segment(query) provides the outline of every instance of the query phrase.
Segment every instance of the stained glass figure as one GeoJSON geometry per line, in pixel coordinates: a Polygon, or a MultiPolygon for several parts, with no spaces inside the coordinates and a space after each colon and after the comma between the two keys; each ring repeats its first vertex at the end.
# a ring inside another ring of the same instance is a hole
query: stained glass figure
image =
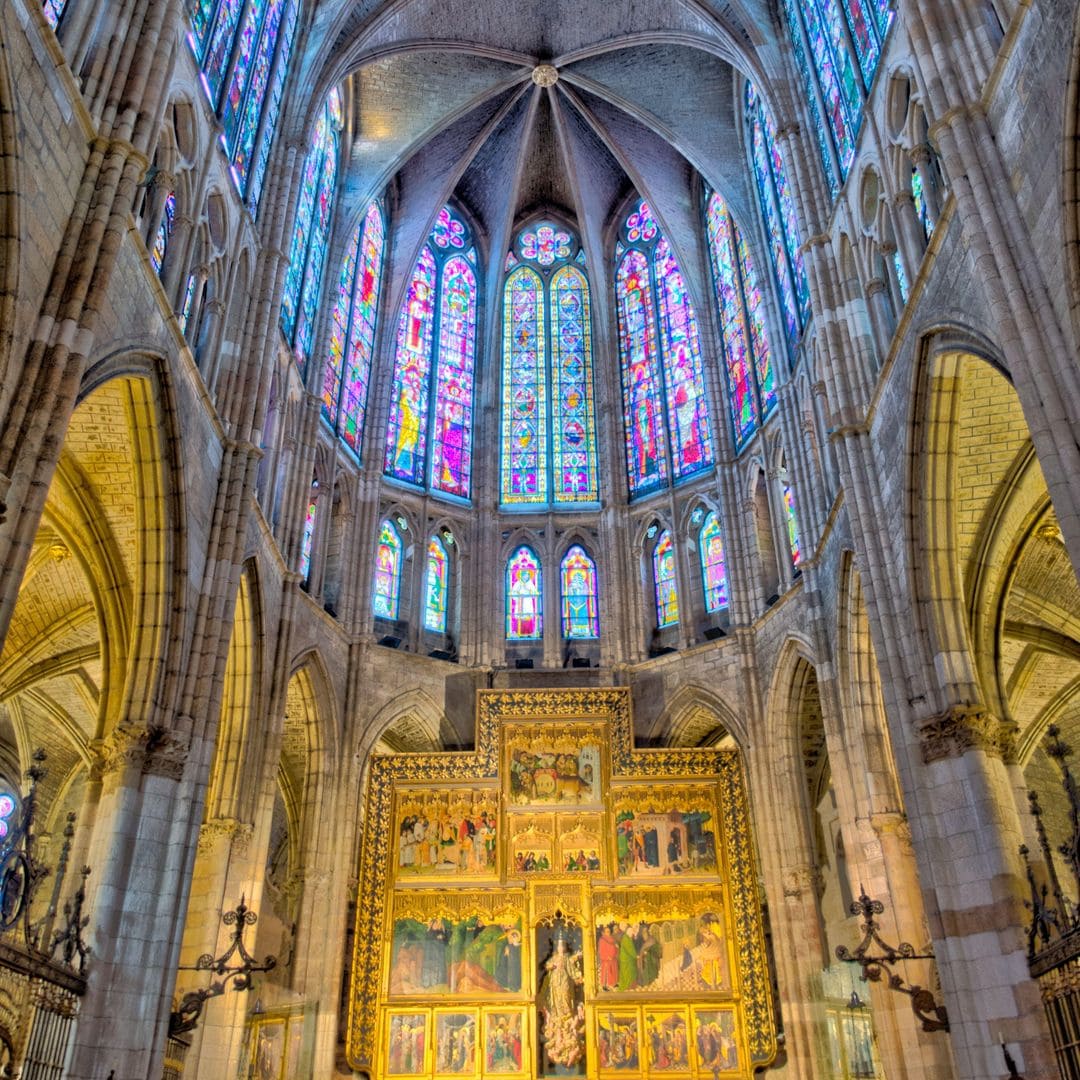
{"type": "Polygon", "coordinates": [[[524,262],[515,261],[504,287],[501,500],[504,505],[569,505],[598,500],[593,390],[589,285],[584,273],[570,262],[578,243],[571,233],[544,223],[521,231],[516,244],[524,262]]]}
{"type": "Polygon", "coordinates": [[[280,106],[280,100],[298,15],[299,0],[210,0],[188,0],[192,28],[189,40],[201,67],[202,85],[221,123],[221,143],[227,155],[234,183],[254,211],[280,106]],[[260,130],[263,134],[257,162],[256,151],[260,130]]]}
{"type": "Polygon", "coordinates": [[[178,319],[179,324],[182,332],[186,334],[194,302],[197,280],[195,274],[189,274],[186,285],[184,297],[178,319]]]}
{"type": "Polygon", "coordinates": [[[303,169],[288,267],[286,272],[281,311],[281,324],[298,364],[308,359],[326,252],[326,243],[336,190],[340,126],[336,120],[341,114],[340,94],[335,88],[328,96],[315,124],[303,169]]]}
{"type": "Polygon", "coordinates": [[[10,820],[16,808],[17,804],[13,795],[7,792],[2,792],[0,795],[0,840],[7,836],[10,830],[10,820]]]}
{"type": "Polygon", "coordinates": [[[725,608],[728,604],[726,569],[722,536],[718,516],[715,511],[711,511],[706,517],[699,534],[699,551],[703,580],[706,612],[713,613],[725,608]]]}
{"type": "Polygon", "coordinates": [[[534,551],[529,546],[520,546],[508,561],[506,572],[506,588],[507,638],[511,640],[539,640],[542,636],[542,571],[540,562],[534,551]]]}
{"type": "Polygon", "coordinates": [[[595,563],[580,545],[574,545],[567,551],[560,568],[562,600],[562,629],[564,639],[585,640],[599,638],[598,597],[597,579],[595,563]]]}
{"type": "Polygon", "coordinates": [[[385,233],[383,217],[378,202],[372,201],[351,240],[344,256],[331,322],[331,331],[323,384],[323,413],[354,452],[359,454],[365,418],[381,278],[385,233]]]}
{"type": "Polygon", "coordinates": [[[316,521],[317,507],[315,500],[311,500],[307,508],[302,532],[299,571],[302,578],[306,581],[310,573],[313,541],[316,521]]]}
{"type": "MultiPolygon", "coordinates": [[[[43,5],[43,10],[47,21],[54,30],[57,28],[64,11],[67,0],[44,0],[43,5]]],[[[0,837],[6,834],[6,830],[2,833],[0,833],[0,837]]]]}
{"type": "Polygon", "coordinates": [[[173,232],[176,210],[176,197],[175,192],[169,192],[164,203],[162,218],[150,254],[150,260],[154,270],[160,276],[162,271],[169,243],[173,232]]]}
{"type": "Polygon", "coordinates": [[[676,583],[674,546],[670,531],[665,529],[660,533],[653,551],[653,572],[657,625],[660,629],[676,624],[679,619],[678,601],[676,583]]]}
{"type": "Polygon", "coordinates": [[[793,204],[790,197],[784,165],[778,150],[772,121],[752,84],[747,85],[747,125],[750,135],[750,155],[758,191],[770,256],[789,342],[793,351],[811,314],[809,291],[802,257],[793,204]]]}
{"type": "Polygon", "coordinates": [[[375,617],[391,620],[397,620],[399,611],[403,548],[402,539],[394,523],[389,519],[384,519],[381,524],[376,552],[373,591],[373,609],[375,617]]]}
{"type": "Polygon", "coordinates": [[[475,256],[467,225],[448,207],[443,208],[416,265],[400,314],[384,468],[386,475],[418,487],[468,500],[471,486],[471,453],[477,312],[479,300],[475,256]]]}
{"type": "Polygon", "coordinates": [[[921,175],[917,168],[913,168],[911,176],[911,187],[913,200],[916,212],[926,239],[929,240],[935,228],[935,223],[931,214],[927,200],[921,175]]]}
{"type": "Polygon", "coordinates": [[[424,626],[426,630],[436,633],[445,633],[447,622],[447,611],[449,568],[449,561],[446,549],[441,539],[437,536],[432,536],[428,543],[425,583],[424,626]]]}
{"type": "Polygon", "coordinates": [[[792,489],[788,483],[783,486],[783,500],[792,561],[793,565],[797,568],[801,560],[801,554],[800,537],[796,515],[795,501],[792,489]]]}
{"type": "Polygon", "coordinates": [[[712,467],[713,461],[710,426],[706,403],[697,319],[677,260],[646,202],[639,203],[623,225],[624,254],[616,267],[616,293],[623,388],[627,468],[631,495],[643,495],[712,467]]]}

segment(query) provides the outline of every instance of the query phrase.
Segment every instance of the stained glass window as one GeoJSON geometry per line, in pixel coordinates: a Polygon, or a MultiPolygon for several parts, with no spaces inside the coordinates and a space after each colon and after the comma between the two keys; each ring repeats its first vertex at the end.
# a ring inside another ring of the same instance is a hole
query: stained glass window
{"type": "Polygon", "coordinates": [[[529,546],[522,546],[515,551],[507,564],[506,583],[507,638],[511,640],[539,640],[542,636],[542,575],[541,564],[534,551],[529,546]]]}
{"type": "Polygon", "coordinates": [[[391,620],[397,620],[399,611],[403,548],[401,536],[393,522],[386,518],[381,524],[376,552],[373,592],[373,610],[376,617],[391,620]]]}
{"type": "MultiPolygon", "coordinates": [[[[63,14],[66,4],[66,0],[44,0],[43,9],[46,19],[55,31],[63,14]]],[[[2,833],[0,833],[0,837],[6,834],[6,830],[2,833]]]]}
{"type": "Polygon", "coordinates": [[[569,232],[546,222],[523,230],[516,244],[522,260],[515,259],[504,288],[504,323],[501,501],[506,505],[538,505],[595,502],[598,497],[592,367],[589,284],[583,272],[571,261],[578,243],[569,232]]]}
{"type": "Polygon", "coordinates": [[[299,12],[299,0],[229,0],[188,0],[191,23],[190,44],[202,69],[202,85],[221,122],[221,144],[228,158],[234,183],[253,211],[256,207],[279,109],[285,76],[299,12]]]}
{"type": "Polygon", "coordinates": [[[468,227],[450,207],[443,207],[415,267],[400,313],[384,467],[386,475],[416,486],[467,499],[471,488],[471,452],[478,289],[475,258],[468,227]]]}
{"type": "Polygon", "coordinates": [[[801,560],[801,550],[794,496],[790,484],[785,484],[783,488],[783,501],[792,561],[796,568],[801,560]]]}
{"type": "Polygon", "coordinates": [[[643,495],[712,467],[713,457],[696,317],[679,265],[648,204],[641,201],[627,218],[622,231],[623,252],[616,270],[616,292],[623,388],[627,468],[631,495],[643,495]]]}
{"type": "Polygon", "coordinates": [[[909,284],[902,257],[899,249],[894,249],[892,255],[892,259],[897,285],[902,303],[906,305],[908,301],[910,291],[909,284]]]}
{"type": "Polygon", "coordinates": [[[595,563],[580,545],[575,545],[567,551],[560,568],[562,600],[562,626],[564,639],[594,639],[599,637],[598,594],[595,563]]]}
{"type": "Polygon", "coordinates": [[[793,350],[811,314],[809,289],[802,256],[794,209],[783,163],[778,150],[773,123],[753,85],[747,84],[747,119],[750,142],[750,154],[764,222],[769,252],[789,341],[793,350]]]}
{"type": "Polygon", "coordinates": [[[432,536],[428,541],[427,564],[425,582],[424,625],[426,630],[438,633],[445,633],[447,620],[447,611],[449,564],[447,552],[442,540],[437,536],[432,536]]]}
{"type": "Polygon", "coordinates": [[[301,540],[301,547],[299,571],[303,579],[307,580],[310,573],[312,549],[316,520],[317,503],[313,500],[309,502],[306,512],[301,540]]]}
{"type": "Polygon", "coordinates": [[[303,170],[281,308],[281,325],[292,347],[297,362],[303,364],[309,356],[326,252],[326,246],[336,187],[339,151],[339,134],[342,121],[340,93],[335,89],[329,94],[315,123],[303,170]]]}
{"type": "Polygon", "coordinates": [[[892,19],[887,0],[782,0],[796,63],[802,77],[814,127],[818,133],[825,169],[834,197],[853,161],[865,92],[869,90],[882,55],[884,39],[892,19]],[[828,123],[827,128],[820,123],[819,100],[828,123]]]}
{"type": "Polygon", "coordinates": [[[184,297],[178,319],[181,331],[186,333],[191,314],[193,307],[197,282],[195,274],[189,274],[185,289],[184,297]]]}
{"type": "Polygon", "coordinates": [[[670,531],[664,530],[659,536],[653,551],[653,571],[657,625],[662,628],[676,624],[679,618],[675,565],[674,547],[670,531]]]}
{"type": "Polygon", "coordinates": [[[927,240],[931,237],[935,227],[935,223],[931,214],[927,200],[922,178],[917,168],[913,168],[911,178],[911,187],[915,210],[927,240]]]}
{"type": "Polygon", "coordinates": [[[365,418],[380,288],[385,235],[383,216],[378,202],[372,201],[345,251],[331,321],[330,339],[324,375],[322,412],[351,449],[359,455],[365,418]]]}
{"type": "Polygon", "coordinates": [[[7,836],[10,830],[10,820],[15,811],[17,804],[13,795],[7,792],[2,792],[0,795],[0,840],[7,836]]]}
{"type": "Polygon", "coordinates": [[[715,292],[724,342],[729,395],[735,439],[736,450],[740,450],[757,428],[759,423],[770,415],[777,402],[775,380],[764,317],[764,303],[746,244],[723,199],[714,191],[706,203],[705,213],[715,292]]]}
{"type": "Polygon", "coordinates": [[[714,510],[706,516],[699,535],[699,552],[702,570],[706,611],[713,613],[726,607],[728,603],[726,569],[722,536],[718,517],[714,510]]]}
{"type": "Polygon", "coordinates": [[[151,263],[156,273],[161,274],[170,239],[173,231],[176,211],[176,197],[175,192],[169,192],[164,203],[162,218],[150,254],[151,263]]]}

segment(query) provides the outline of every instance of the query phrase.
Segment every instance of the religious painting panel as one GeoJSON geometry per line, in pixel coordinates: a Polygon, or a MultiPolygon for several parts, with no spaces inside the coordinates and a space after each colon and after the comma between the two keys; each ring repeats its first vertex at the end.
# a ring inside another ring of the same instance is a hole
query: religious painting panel
{"type": "Polygon", "coordinates": [[[474,1010],[435,1010],[434,1016],[435,1032],[435,1057],[434,1072],[437,1077],[447,1077],[476,1076],[478,1061],[478,1013],[474,1010]]]}
{"type": "Polygon", "coordinates": [[[505,739],[510,802],[511,806],[599,806],[601,802],[602,771],[601,766],[601,744],[595,725],[531,725],[525,728],[514,726],[508,728],[505,739]]]}
{"type": "Polygon", "coordinates": [[[402,791],[399,796],[396,831],[396,872],[398,877],[494,877],[497,869],[498,815],[498,797],[496,791],[446,790],[402,791]]]}
{"type": "Polygon", "coordinates": [[[619,875],[623,877],[684,877],[698,875],[715,875],[717,871],[716,817],[711,796],[706,790],[692,787],[651,785],[621,791],[614,802],[616,856],[619,875]]]}
{"type": "Polygon", "coordinates": [[[527,1024],[524,1009],[499,1009],[485,1011],[482,1073],[483,1077],[494,1076],[518,1077],[524,1076],[527,1058],[527,1024]]]}
{"type": "Polygon", "coordinates": [[[389,1077],[427,1076],[427,1055],[430,1042],[429,1026],[430,1018],[427,1011],[408,1011],[388,1010],[385,1019],[386,1070],[389,1077]]]}
{"type": "Polygon", "coordinates": [[[600,1075],[637,1076],[641,1073],[640,1019],[637,1009],[599,1009],[597,1015],[596,1056],[600,1075]]]}
{"type": "Polygon", "coordinates": [[[696,1000],[703,993],[727,994],[732,988],[724,899],[721,890],[665,890],[643,896],[625,888],[595,894],[593,912],[594,917],[596,988],[600,993],[685,994],[696,1000]]]}
{"type": "Polygon", "coordinates": [[[740,1056],[736,1028],[736,1017],[733,1008],[721,1009],[694,1009],[695,1054],[699,1073],[715,1076],[726,1073],[737,1073],[740,1067],[740,1056]]]}
{"type": "Polygon", "coordinates": [[[659,1074],[674,1076],[689,1075],[691,1067],[689,1026],[686,1008],[644,1008],[644,1052],[645,1064],[650,1075],[659,1074]]]}
{"type": "Polygon", "coordinates": [[[522,986],[523,958],[523,925],[520,896],[505,907],[497,894],[447,896],[442,893],[423,893],[416,891],[397,898],[390,942],[390,957],[387,993],[392,997],[423,996],[427,1001],[434,997],[471,995],[496,996],[520,993],[522,986]]]}
{"type": "Polygon", "coordinates": [[[285,1040],[286,1022],[282,1019],[259,1025],[256,1034],[252,1067],[252,1075],[259,1080],[279,1080],[282,1074],[282,1068],[285,1049],[285,1040]]]}
{"type": "Polygon", "coordinates": [[[554,815],[516,815],[509,821],[510,847],[507,875],[516,877],[538,873],[549,873],[555,865],[554,831],[555,827],[554,815]]]}
{"type": "Polygon", "coordinates": [[[602,818],[592,814],[574,815],[560,814],[558,818],[558,844],[559,852],[558,865],[563,873],[601,873],[603,868],[602,852],[604,848],[602,818]]]}

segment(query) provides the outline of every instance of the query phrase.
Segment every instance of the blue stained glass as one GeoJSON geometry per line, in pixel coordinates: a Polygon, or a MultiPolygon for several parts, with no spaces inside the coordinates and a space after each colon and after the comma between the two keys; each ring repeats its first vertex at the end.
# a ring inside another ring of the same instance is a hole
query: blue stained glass
{"type": "Polygon", "coordinates": [[[917,216],[927,240],[931,237],[934,230],[935,224],[928,205],[921,176],[917,168],[913,168],[911,178],[912,195],[917,216]]]}
{"type": "Polygon", "coordinates": [[[908,302],[910,290],[907,276],[901,255],[898,249],[894,249],[893,254],[893,263],[898,287],[900,292],[901,298],[904,304],[908,302]]]}
{"type": "Polygon", "coordinates": [[[425,581],[424,625],[426,630],[436,633],[446,633],[447,613],[449,561],[445,546],[439,537],[434,536],[429,539],[427,555],[427,567],[425,581]]]}
{"type": "Polygon", "coordinates": [[[713,613],[726,607],[728,603],[726,570],[722,536],[717,515],[714,511],[708,514],[699,534],[699,552],[702,570],[706,611],[713,613]]]}
{"type": "Polygon", "coordinates": [[[67,0],[44,0],[43,5],[43,9],[46,19],[55,31],[63,14],[67,0]]]}
{"type": "Polygon", "coordinates": [[[204,88],[212,105],[216,108],[220,94],[222,84],[226,76],[240,18],[244,5],[243,0],[221,0],[217,15],[203,54],[199,59],[203,72],[204,88]]]}
{"type": "Polygon", "coordinates": [[[845,12],[857,53],[864,84],[868,89],[872,81],[879,61],[881,52],[877,28],[872,16],[868,17],[867,0],[843,0],[845,12]]]}
{"type": "Polygon", "coordinates": [[[245,151],[248,133],[252,141],[258,139],[258,155],[247,185],[247,204],[253,213],[257,209],[276,127],[299,8],[299,0],[290,0],[281,34],[281,43],[273,69],[270,88],[263,111],[260,139],[254,128],[246,125],[238,143],[237,155],[245,151]]]}
{"type": "Polygon", "coordinates": [[[595,563],[580,545],[575,545],[567,551],[560,568],[562,603],[563,636],[567,639],[594,639],[599,637],[598,593],[595,563]]]}
{"type": "Polygon", "coordinates": [[[665,529],[659,536],[653,552],[653,571],[657,626],[663,628],[676,624],[679,620],[678,596],[677,595],[674,549],[671,533],[665,529]]]}
{"type": "Polygon", "coordinates": [[[801,560],[801,546],[797,520],[794,496],[791,486],[786,483],[783,488],[783,502],[788,534],[790,550],[793,565],[797,568],[801,560]]]}
{"type": "Polygon", "coordinates": [[[176,209],[176,197],[175,192],[170,192],[167,196],[164,204],[162,219],[155,237],[155,241],[150,253],[150,261],[156,273],[160,275],[162,271],[169,243],[173,232],[176,209]]]}
{"type": "MultiPolygon", "coordinates": [[[[239,119],[251,64],[258,41],[260,17],[264,4],[251,2],[240,25],[239,32],[233,46],[235,56],[220,110],[224,142],[227,149],[231,148],[239,119]]],[[[274,5],[276,17],[280,15],[280,0],[274,5]]]]}
{"type": "Polygon", "coordinates": [[[403,546],[400,534],[392,521],[386,519],[381,524],[376,553],[373,589],[373,610],[376,617],[392,620],[398,619],[399,609],[403,546]]]}
{"type": "MultiPolygon", "coordinates": [[[[216,0],[188,0],[191,28],[190,40],[197,59],[201,56],[205,47],[205,43],[216,8],[216,0]]],[[[48,18],[48,8],[51,6],[63,8],[63,3],[58,3],[54,0],[47,0],[45,5],[48,18]]]]}
{"type": "Polygon", "coordinates": [[[317,509],[317,503],[313,500],[308,503],[301,539],[301,550],[299,568],[300,575],[306,581],[309,577],[311,566],[311,559],[317,509]]]}
{"type": "Polygon", "coordinates": [[[546,377],[546,342],[544,286],[538,273],[523,265],[508,277],[504,292],[503,436],[502,499],[503,503],[544,503],[548,500],[547,475],[548,381],[546,377]]]}

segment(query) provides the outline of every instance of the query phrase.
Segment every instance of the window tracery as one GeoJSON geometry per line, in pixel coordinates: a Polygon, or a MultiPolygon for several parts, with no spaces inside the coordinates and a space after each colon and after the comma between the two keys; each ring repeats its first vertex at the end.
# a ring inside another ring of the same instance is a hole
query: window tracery
{"type": "Polygon", "coordinates": [[[631,497],[647,494],[713,467],[713,454],[696,316],[678,263],[648,204],[642,200],[626,219],[617,248],[616,292],[623,388],[627,471],[631,497]]]}
{"type": "Polygon", "coordinates": [[[372,200],[349,243],[343,261],[332,315],[328,354],[324,373],[322,413],[353,452],[359,455],[363,436],[381,282],[385,235],[383,215],[378,201],[372,200]]]}
{"type": "Polygon", "coordinates": [[[386,476],[437,492],[465,499],[470,498],[473,401],[477,313],[479,297],[475,265],[477,257],[468,226],[450,207],[443,207],[414,268],[399,318],[384,467],[386,476]]]}
{"type": "MultiPolygon", "coordinates": [[[[221,142],[228,159],[233,182],[253,213],[257,208],[277,119],[299,11],[299,0],[228,0],[189,0],[191,27],[188,41],[202,70],[202,85],[222,125],[221,142]]],[[[45,7],[58,6],[55,0],[48,0],[45,7]]]]}
{"type": "Polygon", "coordinates": [[[578,243],[570,232],[546,221],[522,230],[505,266],[511,268],[504,287],[501,500],[504,505],[565,505],[597,502],[598,492],[592,365],[590,299],[587,276],[572,260],[578,243]]]}

